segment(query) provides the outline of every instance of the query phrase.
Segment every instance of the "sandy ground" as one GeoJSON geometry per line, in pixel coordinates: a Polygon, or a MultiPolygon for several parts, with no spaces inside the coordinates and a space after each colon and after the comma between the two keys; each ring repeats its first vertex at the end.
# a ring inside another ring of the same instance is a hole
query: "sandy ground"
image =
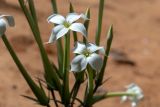
{"type": "MultiPolygon", "coordinates": [[[[160,44],[160,28],[160,13],[159,15],[160,7],[160,0],[106,0],[103,24],[103,29],[101,41],[101,45],[105,45],[106,31],[112,23],[114,27],[114,38],[113,42],[112,49],[125,54],[134,64],[134,65],[123,63],[116,63],[115,59],[111,57],[109,59],[108,66],[106,71],[105,78],[112,77],[101,89],[102,90],[115,91],[124,90],[124,86],[125,86],[133,82],[137,83],[144,91],[145,98],[139,105],[139,107],[160,107],[160,93],[159,95],[160,86],[159,84],[160,80],[159,76],[160,76],[159,66],[160,62],[160,52],[159,48],[160,44]]],[[[10,28],[6,33],[15,50],[25,66],[29,72],[33,77],[38,76],[43,76],[43,71],[42,66],[37,46],[34,40],[25,18],[23,14],[18,5],[18,0],[5,0],[8,2],[3,3],[4,0],[0,0],[0,14],[9,14],[15,17],[16,24],[15,28],[10,28]]],[[[32,95],[32,93],[12,60],[9,54],[4,45],[2,40],[0,40],[0,103],[0,107],[38,107],[34,102],[27,100],[19,95],[32,95]]],[[[36,8],[38,12],[39,24],[41,30],[42,36],[44,42],[48,40],[52,26],[46,22],[47,17],[52,13],[49,0],[35,0],[36,8]]],[[[89,37],[90,41],[94,41],[94,32],[96,28],[97,16],[98,0],[72,0],[74,7],[77,12],[84,12],[88,6],[91,8],[91,23],[89,37]]],[[[129,107],[129,103],[121,104],[119,103],[120,99],[116,98],[114,99],[108,99],[96,104],[94,107],[129,107]]],[[[59,10],[61,14],[67,14],[68,4],[68,0],[59,0],[58,4],[59,6],[59,10]]],[[[53,46],[47,47],[48,52],[52,55],[51,57],[56,63],[56,56],[55,45],[51,45],[53,46]]]]}

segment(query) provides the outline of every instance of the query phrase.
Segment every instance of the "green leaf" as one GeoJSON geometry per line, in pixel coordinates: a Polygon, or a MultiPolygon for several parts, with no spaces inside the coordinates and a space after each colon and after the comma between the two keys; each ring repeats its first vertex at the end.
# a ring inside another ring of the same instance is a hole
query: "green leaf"
{"type": "Polygon", "coordinates": [[[111,25],[108,32],[107,37],[107,42],[105,52],[104,60],[103,61],[103,65],[101,70],[99,74],[98,75],[96,82],[96,85],[94,89],[94,92],[96,92],[97,88],[101,85],[103,80],[105,69],[107,65],[106,66],[108,58],[111,46],[113,37],[113,26],[111,25]]]}
{"type": "Polygon", "coordinates": [[[99,46],[100,39],[102,27],[103,11],[104,9],[104,0],[99,0],[99,6],[98,19],[98,24],[96,34],[95,41],[97,46],[98,45],[99,46]]]}
{"type": "Polygon", "coordinates": [[[69,87],[69,73],[70,59],[70,37],[69,33],[65,35],[64,44],[65,48],[64,55],[63,70],[63,89],[62,93],[63,91],[62,100],[64,101],[62,101],[65,106],[68,106],[70,102],[70,98],[69,87]]]}
{"type": "Polygon", "coordinates": [[[30,11],[33,18],[36,24],[38,25],[38,22],[35,8],[33,0],[28,0],[29,6],[30,11]]]}
{"type": "Polygon", "coordinates": [[[29,96],[24,95],[20,95],[23,97],[33,101],[39,103],[38,100],[29,96]]]}
{"type": "MultiPolygon", "coordinates": [[[[57,49],[58,60],[59,72],[60,77],[64,76],[63,75],[63,58],[64,54],[63,49],[61,38],[59,38],[56,43],[57,49]]],[[[53,8],[53,13],[57,14],[58,12],[58,10],[56,0],[51,0],[52,10],[53,8]]]]}
{"type": "Polygon", "coordinates": [[[19,70],[28,84],[34,94],[37,98],[37,99],[41,105],[48,105],[49,101],[49,100],[44,91],[39,88],[31,78],[22,64],[14,51],[11,46],[8,40],[4,34],[2,37],[2,39],[5,45],[10,53],[10,54],[12,57],[19,70]]]}
{"type": "MultiPolygon", "coordinates": [[[[74,30],[73,33],[74,43],[78,41],[77,34],[74,30]]],[[[69,10],[71,14],[72,12],[73,14],[74,10],[72,3],[70,2],[69,10]]]]}
{"type": "Polygon", "coordinates": [[[57,5],[56,0],[51,0],[51,2],[54,13],[58,13],[57,5]]]}
{"type": "MultiPolygon", "coordinates": [[[[84,24],[85,27],[87,32],[87,38],[88,36],[88,31],[90,20],[90,8],[88,8],[85,13],[86,17],[87,15],[88,20],[85,21],[84,24]]],[[[83,42],[86,43],[87,43],[86,37],[85,39],[83,36],[83,42]]]]}
{"type": "Polygon", "coordinates": [[[93,76],[93,71],[91,67],[90,66],[90,65],[87,66],[88,76],[88,82],[86,94],[84,101],[85,103],[84,102],[85,106],[85,107],[89,107],[92,105],[91,101],[92,103],[93,93],[94,83],[93,85],[94,81],[93,76]]]}
{"type": "Polygon", "coordinates": [[[40,32],[38,26],[34,21],[33,17],[32,16],[29,12],[23,0],[19,0],[20,5],[27,19],[31,29],[33,33],[35,39],[38,45],[41,55],[42,59],[45,72],[45,77],[46,81],[54,86],[58,89],[60,94],[61,94],[61,84],[58,76],[54,70],[49,60],[46,52],[43,46],[42,40],[41,39],[40,32]]]}

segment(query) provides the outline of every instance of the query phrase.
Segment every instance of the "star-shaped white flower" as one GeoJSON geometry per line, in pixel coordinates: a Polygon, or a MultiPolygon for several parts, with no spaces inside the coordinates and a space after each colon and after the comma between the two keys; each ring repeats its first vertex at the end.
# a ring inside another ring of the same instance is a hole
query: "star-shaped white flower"
{"type": "Polygon", "coordinates": [[[83,24],[81,23],[76,23],[74,22],[81,18],[85,20],[87,20],[87,18],[84,14],[80,14],[80,15],[76,13],[69,13],[66,17],[65,19],[62,15],[58,14],[54,14],[48,17],[48,19],[47,19],[49,23],[53,23],[57,25],[52,29],[52,32],[48,42],[49,43],[51,43],[65,35],[65,34],[69,32],[69,30],[70,30],[74,31],[79,32],[85,36],[86,38],[86,30],[83,24]]]}
{"type": "Polygon", "coordinates": [[[15,25],[13,16],[7,15],[0,15],[0,37],[5,33],[7,26],[11,26],[11,27],[15,25]]]}
{"type": "Polygon", "coordinates": [[[100,51],[103,55],[105,52],[103,47],[99,47],[94,44],[90,43],[85,44],[78,42],[77,41],[74,51],[75,54],[79,54],[72,60],[71,65],[71,71],[75,72],[79,72],[85,70],[85,69],[87,66],[88,63],[94,70],[99,71],[101,70],[103,62],[102,58],[95,52],[100,51]]]}
{"type": "Polygon", "coordinates": [[[125,92],[129,93],[133,93],[137,94],[134,96],[130,96],[126,97],[128,96],[123,96],[122,98],[122,102],[126,101],[127,99],[131,100],[132,103],[131,104],[132,107],[136,107],[139,101],[143,99],[144,96],[142,90],[139,86],[134,83],[131,84],[126,87],[127,89],[127,91],[125,92]]]}

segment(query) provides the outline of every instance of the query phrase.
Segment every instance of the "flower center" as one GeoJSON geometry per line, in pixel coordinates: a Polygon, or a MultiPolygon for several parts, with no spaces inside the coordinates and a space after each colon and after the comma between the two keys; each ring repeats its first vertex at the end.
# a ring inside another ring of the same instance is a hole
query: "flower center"
{"type": "Polygon", "coordinates": [[[64,21],[63,25],[67,28],[69,28],[71,24],[66,21],[64,21]]]}
{"type": "Polygon", "coordinates": [[[91,53],[89,49],[85,49],[83,52],[83,56],[84,54],[87,58],[88,57],[92,54],[91,53]]]}

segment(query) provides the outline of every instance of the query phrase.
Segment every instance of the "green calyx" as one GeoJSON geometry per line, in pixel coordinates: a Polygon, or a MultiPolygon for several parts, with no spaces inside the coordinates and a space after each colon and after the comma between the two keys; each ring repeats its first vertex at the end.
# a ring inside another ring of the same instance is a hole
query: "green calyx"
{"type": "Polygon", "coordinates": [[[87,57],[88,57],[92,54],[89,49],[85,49],[83,52],[83,55],[87,57]]]}
{"type": "Polygon", "coordinates": [[[67,28],[69,28],[71,24],[68,22],[66,21],[62,24],[67,28]]]}

